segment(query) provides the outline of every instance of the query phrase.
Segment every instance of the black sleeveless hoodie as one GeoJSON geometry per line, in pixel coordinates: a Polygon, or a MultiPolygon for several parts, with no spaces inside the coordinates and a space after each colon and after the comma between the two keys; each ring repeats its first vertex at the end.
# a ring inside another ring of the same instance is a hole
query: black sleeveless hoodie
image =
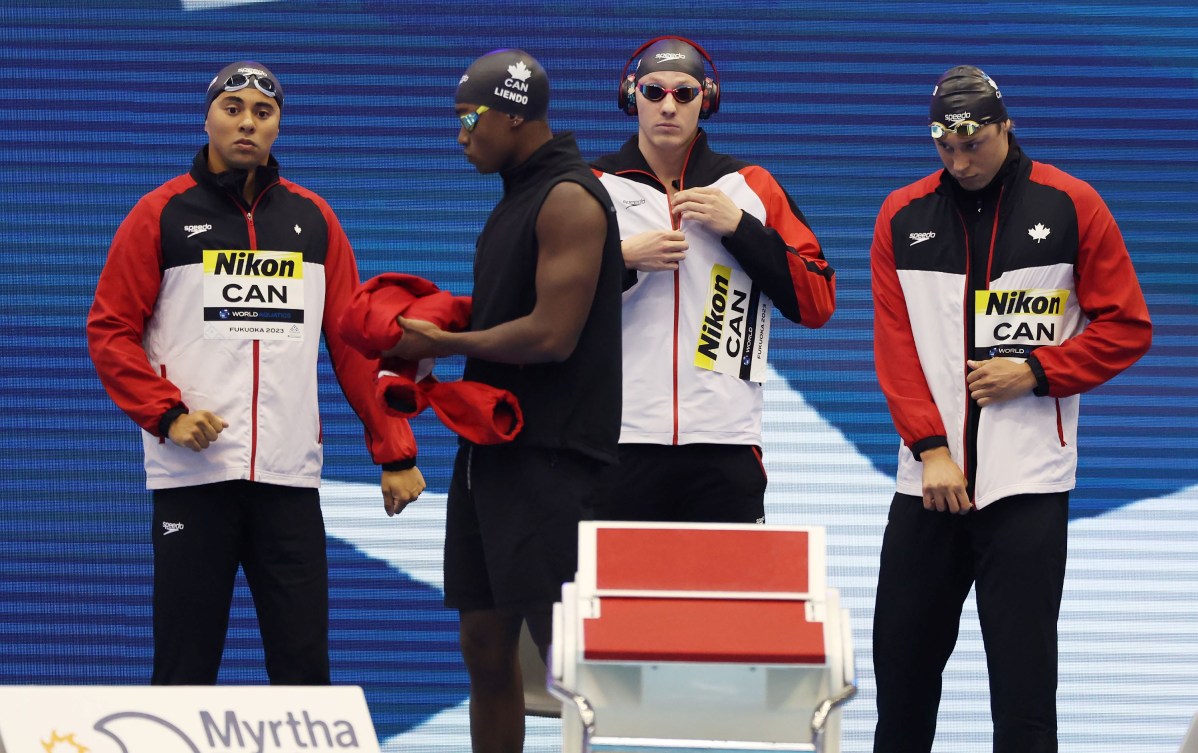
{"type": "Polygon", "coordinates": [[[551,188],[564,180],[580,184],[597,199],[609,215],[601,269],[591,309],[574,352],[565,361],[518,365],[468,358],[463,378],[482,382],[511,391],[519,400],[526,425],[513,443],[523,446],[574,450],[604,462],[614,462],[620,428],[622,375],[621,368],[621,280],[623,265],[617,220],[609,195],[581,157],[572,134],[563,134],[553,137],[518,166],[501,172],[505,192],[488,219],[476,245],[471,329],[478,332],[529,314],[536,303],[535,279],[538,253],[535,225],[542,205],[551,188]]]}

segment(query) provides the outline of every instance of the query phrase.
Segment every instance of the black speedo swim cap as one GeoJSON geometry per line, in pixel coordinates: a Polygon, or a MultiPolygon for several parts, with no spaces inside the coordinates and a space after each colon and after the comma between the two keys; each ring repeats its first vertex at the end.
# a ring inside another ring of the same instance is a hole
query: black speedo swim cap
{"type": "Polygon", "coordinates": [[[252,86],[267,96],[275,100],[281,110],[283,99],[283,90],[277,78],[265,65],[252,61],[242,61],[226,65],[211,81],[207,89],[205,111],[209,109],[213,101],[224,92],[234,92],[252,86]]]}
{"type": "Polygon", "coordinates": [[[639,81],[641,77],[649,73],[659,71],[677,71],[690,75],[702,84],[705,78],[703,58],[699,51],[685,41],[674,38],[666,38],[658,41],[646,48],[636,65],[634,72],[634,80],[639,81]]]}
{"type": "Polygon", "coordinates": [[[952,67],[940,77],[932,94],[928,121],[941,123],[950,127],[961,121],[970,120],[983,125],[1005,121],[1009,117],[996,82],[978,68],[967,65],[952,67]]]}
{"type": "Polygon", "coordinates": [[[519,49],[501,49],[489,53],[475,60],[460,79],[455,96],[455,104],[484,105],[505,113],[522,117],[526,120],[542,120],[546,118],[549,101],[549,84],[546,72],[533,56],[519,49]]]}

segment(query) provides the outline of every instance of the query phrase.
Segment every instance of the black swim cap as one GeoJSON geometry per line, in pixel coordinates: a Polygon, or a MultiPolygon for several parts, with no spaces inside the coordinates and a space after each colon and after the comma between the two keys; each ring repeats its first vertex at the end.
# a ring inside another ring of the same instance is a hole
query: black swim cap
{"type": "Polygon", "coordinates": [[[967,65],[952,67],[940,76],[932,95],[929,113],[929,121],[951,126],[963,120],[971,120],[983,125],[1002,122],[1009,118],[997,84],[979,68],[967,65]]]}
{"type": "Polygon", "coordinates": [[[665,38],[654,43],[645,49],[634,70],[634,80],[639,81],[641,77],[649,73],[659,71],[678,71],[692,76],[701,85],[705,78],[703,57],[699,51],[689,43],[677,38],[665,38]]]}
{"type": "Polygon", "coordinates": [[[466,104],[481,105],[532,121],[546,119],[549,100],[549,84],[546,72],[534,57],[526,52],[516,49],[502,49],[488,53],[473,62],[459,81],[455,97],[455,104],[466,104]]]}
{"type": "Polygon", "coordinates": [[[277,78],[267,67],[260,63],[252,61],[241,61],[227,65],[213,78],[208,87],[206,96],[205,113],[216,98],[225,91],[236,91],[251,86],[274,99],[281,111],[283,100],[283,90],[277,78]]]}

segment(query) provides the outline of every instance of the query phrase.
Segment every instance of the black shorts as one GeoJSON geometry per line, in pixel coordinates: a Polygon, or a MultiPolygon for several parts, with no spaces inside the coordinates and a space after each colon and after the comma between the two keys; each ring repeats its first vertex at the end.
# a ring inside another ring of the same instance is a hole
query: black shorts
{"type": "Polygon", "coordinates": [[[603,465],[577,452],[507,445],[483,446],[465,444],[459,449],[448,494],[444,564],[445,606],[462,611],[490,609],[522,613],[547,609],[561,598],[561,584],[573,580],[577,565],[577,523],[590,517],[592,499],[603,465]]]}
{"type": "Polygon", "coordinates": [[[694,444],[678,445],[630,444],[619,445],[619,464],[606,470],[595,504],[595,518],[602,520],[722,523],[765,523],[764,501],[767,481],[759,447],[748,445],[694,444]]]}

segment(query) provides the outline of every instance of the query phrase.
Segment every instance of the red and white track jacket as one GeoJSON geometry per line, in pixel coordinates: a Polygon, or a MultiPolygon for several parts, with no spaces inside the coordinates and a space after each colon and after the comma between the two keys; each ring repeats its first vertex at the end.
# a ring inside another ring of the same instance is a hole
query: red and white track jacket
{"type": "Polygon", "coordinates": [[[278,176],[277,163],[258,168],[256,180],[263,187],[251,207],[244,206],[240,193],[245,173],[211,174],[204,147],[190,170],[143,197],[117,229],[87,322],[90,353],[102,383],[116,404],[144,430],[145,465],[149,489],[173,488],[240,479],[297,487],[319,487],[323,458],[321,426],[317,402],[317,356],[322,329],[340,386],[365,426],[367,445],[374,461],[394,470],[413,466],[417,448],[407,421],[386,417],[373,392],[378,365],[344,344],[335,326],[359,283],[353,251],[332,210],[319,196],[278,176]],[[162,438],[171,420],[189,408],[210,410],[230,424],[206,450],[196,453],[162,438]]]}
{"type": "MultiPolygon", "coordinates": [[[[801,212],[767,170],[712,151],[702,129],[688,152],[677,190],[707,186],[721,189],[745,214],[732,236],[720,237],[700,225],[685,222],[678,228],[670,211],[665,187],[658,181],[632,137],[618,152],[601,158],[592,165],[615,205],[622,239],[650,230],[681,229],[690,247],[678,271],[627,272],[622,313],[623,365],[623,401],[621,443],[681,444],[698,443],[761,445],[762,384],[694,365],[705,319],[712,313],[713,268],[722,267],[747,276],[787,319],[815,329],[827,322],[835,309],[835,277],[801,212]]],[[[750,322],[736,322],[730,300],[723,327],[746,327],[750,322]]]]}
{"type": "Polygon", "coordinates": [[[1092,187],[1058,169],[1020,156],[1014,176],[999,196],[993,227],[984,233],[990,241],[987,290],[969,290],[969,253],[964,222],[943,169],[889,195],[878,214],[871,252],[875,321],[874,346],[877,374],[901,440],[896,481],[900,493],[922,496],[921,451],[947,445],[956,464],[966,469],[970,453],[976,453],[976,487],[970,490],[977,508],[1016,494],[1062,492],[1075,487],[1079,394],[1106,382],[1136,361],[1151,345],[1151,327],[1147,308],[1120,232],[1104,201],[1092,187]],[[965,361],[992,357],[1026,358],[1039,382],[1033,394],[981,408],[975,437],[966,436],[970,402],[965,361]],[[967,317],[973,317],[976,342],[966,343],[967,317]]]}

